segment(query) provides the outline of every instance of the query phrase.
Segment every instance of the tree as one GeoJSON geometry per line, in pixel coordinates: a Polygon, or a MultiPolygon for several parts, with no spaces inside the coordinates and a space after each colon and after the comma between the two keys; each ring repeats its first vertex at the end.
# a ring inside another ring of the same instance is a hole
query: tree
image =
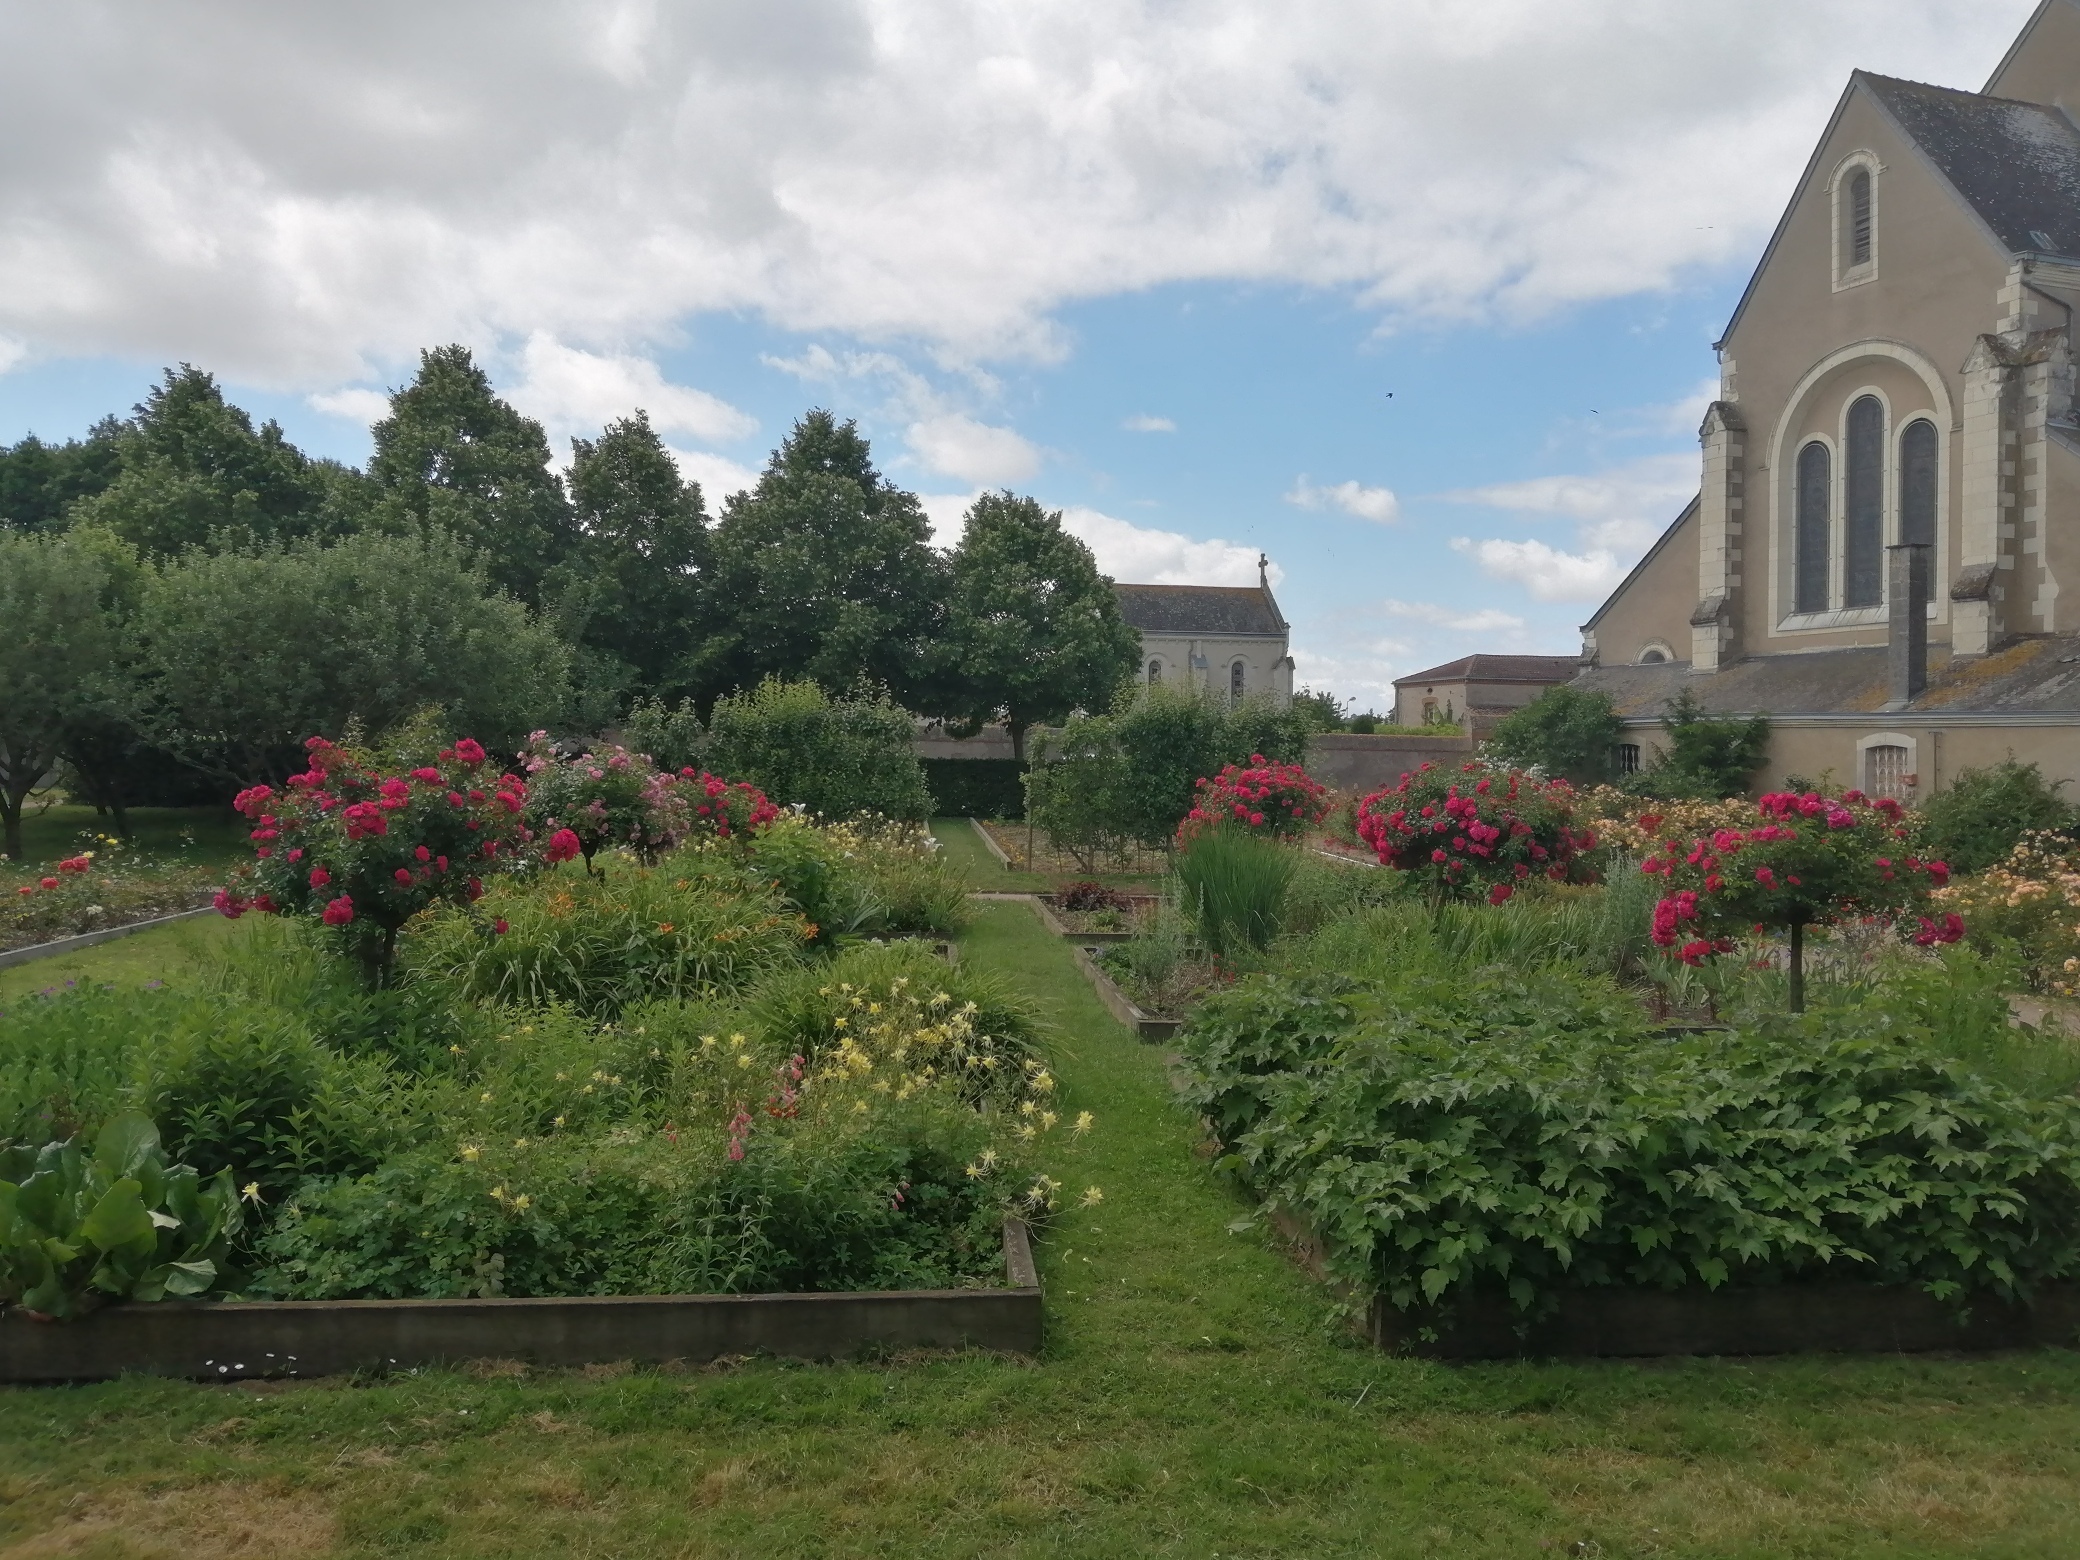
{"type": "Polygon", "coordinates": [[[46,444],[31,433],[12,447],[0,448],[0,528],[54,533],[69,524],[68,508],[77,500],[97,494],[114,481],[120,470],[118,436],[123,425],[111,416],[96,424],[85,440],[69,440],[61,445],[46,444]]]}
{"type": "Polygon", "coordinates": [[[187,552],[148,582],[138,620],[148,671],[146,727],[154,738],[200,767],[239,784],[282,779],[301,760],[303,739],[313,733],[344,733],[351,722],[377,733],[434,704],[457,726],[512,752],[526,733],[558,711],[567,691],[569,648],[521,604],[493,590],[451,537],[365,534],[326,548],[305,542],[241,553],[187,552]]]}
{"type": "Polygon", "coordinates": [[[864,680],[886,686],[900,703],[914,704],[926,695],[943,620],[944,567],[930,545],[930,526],[916,497],[887,483],[872,465],[870,448],[853,423],[816,408],[799,420],[751,491],[731,496],[712,534],[712,561],[703,595],[707,637],[699,652],[698,675],[709,696],[751,686],[764,677],[808,678],[828,687],[846,687],[864,680]]]}
{"type": "Polygon", "coordinates": [[[1608,695],[1561,685],[1546,689],[1536,701],[1515,711],[1498,723],[1484,745],[1483,757],[1504,767],[1535,768],[1578,785],[1591,785],[1611,777],[1612,751],[1623,729],[1608,695]]]}
{"type": "Polygon", "coordinates": [[[63,753],[68,729],[104,708],[119,692],[113,677],[122,651],[123,628],[113,602],[114,577],[108,548],[71,533],[47,536],[24,532],[0,533],[0,698],[0,825],[8,857],[23,860],[22,815],[27,798],[50,778],[63,753]]]}
{"type": "Polygon", "coordinates": [[[578,643],[624,665],[638,694],[656,699],[680,698],[690,691],[689,663],[700,625],[701,572],[708,553],[707,523],[699,485],[681,478],[674,459],[641,411],[609,425],[597,441],[574,439],[568,487],[580,535],[578,552],[566,570],[578,643]]]}
{"type": "Polygon", "coordinates": [[[1026,731],[1037,722],[1057,723],[1074,710],[1104,708],[1139,662],[1140,636],[1123,620],[1110,580],[1099,572],[1088,546],[1062,529],[1060,511],[1048,512],[1032,499],[1003,492],[980,496],[969,509],[963,538],[952,559],[946,644],[951,655],[948,708],[976,726],[1001,714],[1010,730],[1015,758],[1024,761],[1026,731]]]}
{"type": "Polygon", "coordinates": [[[244,545],[346,531],[358,523],[358,513],[337,501],[353,486],[341,467],[329,472],[298,450],[272,420],[256,429],[248,413],[226,401],[211,374],[187,364],[168,371],[113,439],[120,473],[101,491],[74,505],[74,522],[103,525],[149,556],[167,557],[194,545],[244,545]]]}
{"type": "Polygon", "coordinates": [[[2047,782],[2037,763],[2020,763],[2011,757],[1986,769],[1967,769],[1959,772],[1949,787],[1922,804],[1925,848],[1960,873],[1976,873],[2001,862],[2024,835],[2036,831],[2064,831],[2075,825],[2074,808],[2057,794],[2066,781],[2047,782]]]}
{"type": "Polygon", "coordinates": [[[717,701],[712,712],[707,747],[708,768],[730,781],[749,781],[781,804],[802,806],[815,815],[839,820],[867,813],[903,820],[923,821],[931,801],[913,745],[914,718],[885,698],[861,694],[834,698],[814,682],[768,678],[752,689],[717,701]]]}
{"type": "Polygon", "coordinates": [[[491,581],[526,603],[541,605],[546,575],[572,554],[578,537],[563,488],[549,468],[550,449],[541,425],[499,398],[465,346],[453,345],[424,351],[416,380],[392,395],[390,415],[371,427],[375,450],[367,471],[382,493],[386,522],[410,521],[445,529],[481,555],[491,581]]]}
{"type": "Polygon", "coordinates": [[[1640,788],[1659,798],[1712,800],[1745,795],[1752,775],[1766,759],[1770,734],[1769,718],[1759,715],[1745,720],[1710,718],[1688,689],[1667,703],[1662,722],[1669,743],[1640,788]]]}

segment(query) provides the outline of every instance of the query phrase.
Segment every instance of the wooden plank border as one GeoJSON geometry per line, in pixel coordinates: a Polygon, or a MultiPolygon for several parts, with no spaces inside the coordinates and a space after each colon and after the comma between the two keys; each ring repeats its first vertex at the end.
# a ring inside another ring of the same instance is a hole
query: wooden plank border
{"type": "Polygon", "coordinates": [[[996,841],[980,819],[970,818],[968,822],[987,850],[999,863],[1002,868],[1008,871],[1013,870],[1013,864],[1009,856],[996,841]]]}
{"type": "Polygon", "coordinates": [[[0,969],[71,952],[154,928],[218,912],[209,907],[202,907],[34,945],[0,953],[0,969]]]}
{"type": "Polygon", "coordinates": [[[332,1375],[367,1369],[408,1369],[482,1358],[518,1359],[547,1366],[706,1360],[760,1353],[814,1359],[843,1359],[871,1350],[978,1348],[1033,1355],[1041,1343],[1043,1301],[1025,1224],[1012,1218],[1002,1230],[1007,1287],[995,1289],[749,1295],[301,1302],[180,1302],[114,1305],[70,1324],[31,1321],[14,1308],[0,1314],[0,1383],[40,1383],[108,1379],[131,1373],[211,1380],[332,1375]]]}

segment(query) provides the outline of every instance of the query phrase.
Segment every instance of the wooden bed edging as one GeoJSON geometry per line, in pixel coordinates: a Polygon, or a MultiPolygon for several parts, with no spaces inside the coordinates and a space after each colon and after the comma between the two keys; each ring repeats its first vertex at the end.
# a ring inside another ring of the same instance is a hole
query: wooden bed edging
{"type": "Polygon", "coordinates": [[[814,1359],[846,1358],[868,1349],[943,1349],[969,1346],[1015,1353],[1037,1353],[1041,1339],[1042,1300],[1025,1224],[1007,1219],[1003,1234],[1008,1288],[996,1289],[748,1295],[284,1302],[180,1302],[115,1305],[70,1324],[32,1321],[13,1309],[0,1315],[0,1383],[45,1383],[107,1379],[133,1373],[211,1380],[335,1375],[361,1369],[405,1369],[479,1358],[517,1359],[553,1367],[618,1362],[708,1361],[719,1357],[762,1353],[814,1359]]]}
{"type": "MultiPolygon", "coordinates": [[[[1071,950],[1077,964],[1101,1000],[1114,1017],[1143,1040],[1167,1040],[1175,1037],[1184,1022],[1181,1018],[1148,1014],[1139,1009],[1109,977],[1091,956],[1091,950],[1072,944],[1071,950]]],[[[1044,914],[1046,907],[1038,906],[1044,914]]]]}
{"type": "Polygon", "coordinates": [[[2028,1305],[1980,1295],[1963,1304],[1939,1301],[1917,1288],[1837,1283],[1707,1291],[1604,1290],[1563,1293],[1555,1310],[1518,1334],[1519,1316],[1501,1296],[1478,1296],[1434,1313],[1403,1312],[1376,1300],[1371,1313],[1372,1342],[1383,1348],[1444,1360],[1519,1357],[1620,1357],[1977,1351],[2075,1345],[2080,1339],[2080,1284],[2046,1285],[2028,1305]]]}
{"type": "Polygon", "coordinates": [[[41,943],[0,952],[0,969],[70,952],[165,925],[217,912],[206,906],[41,943]]]}
{"type": "Polygon", "coordinates": [[[1002,867],[1008,871],[1013,869],[1013,863],[1007,853],[998,844],[980,819],[970,817],[968,821],[976,835],[980,838],[987,851],[997,859],[1002,867]]]}
{"type": "MultiPolygon", "coordinates": [[[[1132,940],[1137,933],[1129,930],[1107,931],[1076,931],[1061,919],[1054,904],[1052,895],[1035,895],[1034,900],[1043,922],[1054,934],[1091,946],[1123,944],[1132,940]]],[[[1160,904],[1160,895],[1131,894],[1127,896],[1136,906],[1160,904]]]]}

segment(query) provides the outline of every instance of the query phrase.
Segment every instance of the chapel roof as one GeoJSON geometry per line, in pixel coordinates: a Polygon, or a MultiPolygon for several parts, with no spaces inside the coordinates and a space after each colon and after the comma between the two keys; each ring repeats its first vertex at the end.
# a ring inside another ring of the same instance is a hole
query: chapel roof
{"type": "Polygon", "coordinates": [[[1447,681],[1551,684],[1569,681],[1580,668],[1579,656],[1503,655],[1476,653],[1436,667],[1399,678],[1394,681],[1396,688],[1417,683],[1447,681]]]}
{"type": "Polygon", "coordinates": [[[1117,584],[1113,585],[1126,624],[1141,632],[1234,636],[1283,637],[1288,630],[1267,588],[1175,585],[1117,584]]]}
{"type": "MultiPolygon", "coordinates": [[[[1878,714],[1891,698],[1887,647],[1877,646],[1747,657],[1711,674],[1693,675],[1685,662],[1593,667],[1584,671],[1573,686],[1609,695],[1619,716],[1659,717],[1669,701],[1688,690],[1707,714],[1719,715],[1878,714]]],[[[2025,638],[1990,656],[1952,665],[1947,647],[1931,646],[1927,689],[1906,708],[1912,713],[1987,716],[2080,715],[2080,635],[2042,635],[2025,638]]]]}
{"type": "Polygon", "coordinates": [[[2041,105],[1859,72],[1858,78],[2010,252],[2080,256],[2080,131],[2057,109],[2041,105]]]}

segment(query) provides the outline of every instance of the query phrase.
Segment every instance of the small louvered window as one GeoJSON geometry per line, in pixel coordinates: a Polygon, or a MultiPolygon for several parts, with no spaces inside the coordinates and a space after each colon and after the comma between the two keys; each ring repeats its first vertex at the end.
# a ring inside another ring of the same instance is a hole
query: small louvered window
{"type": "Polygon", "coordinates": [[[1872,745],[1865,753],[1865,790],[1871,797],[1904,799],[1911,789],[1908,767],[1909,751],[1904,745],[1872,745]]]}
{"type": "Polygon", "coordinates": [[[1868,169],[1857,169],[1847,182],[1844,218],[1846,230],[1848,265],[1854,267],[1865,265],[1871,261],[1873,232],[1872,180],[1868,169]]]}
{"type": "Polygon", "coordinates": [[[1636,775],[1641,769],[1641,747],[1637,744],[1617,744],[1613,750],[1613,762],[1616,772],[1621,775],[1636,775]]]}

